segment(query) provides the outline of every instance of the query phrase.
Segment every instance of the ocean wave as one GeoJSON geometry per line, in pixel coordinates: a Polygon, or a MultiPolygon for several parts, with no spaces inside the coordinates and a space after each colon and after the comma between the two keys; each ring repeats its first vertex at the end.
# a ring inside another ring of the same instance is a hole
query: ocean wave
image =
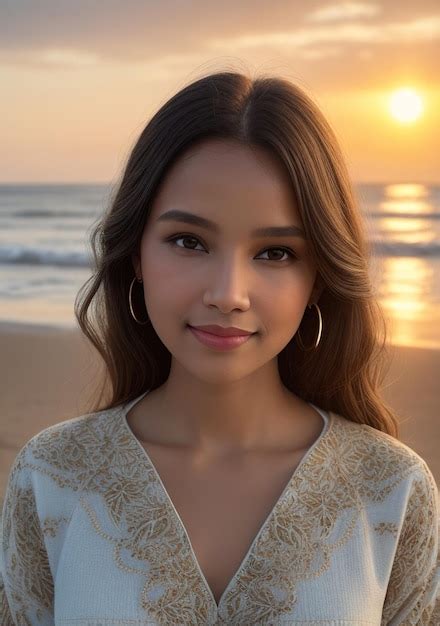
{"type": "Polygon", "coordinates": [[[77,220],[86,218],[91,219],[97,217],[97,213],[87,209],[82,210],[76,207],[72,210],[67,210],[62,208],[58,209],[31,209],[13,210],[9,211],[3,209],[1,213],[2,217],[34,219],[47,218],[72,218],[77,220]]]}
{"type": "Polygon", "coordinates": [[[70,250],[56,250],[18,246],[14,246],[3,246],[0,250],[0,264],[57,266],[64,267],[92,267],[92,259],[84,252],[70,250]]]}

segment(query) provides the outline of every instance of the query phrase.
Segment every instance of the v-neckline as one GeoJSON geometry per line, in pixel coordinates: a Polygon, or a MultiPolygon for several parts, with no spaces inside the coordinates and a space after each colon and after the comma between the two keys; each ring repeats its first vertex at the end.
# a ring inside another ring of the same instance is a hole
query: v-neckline
{"type": "Polygon", "coordinates": [[[221,609],[222,604],[229,591],[248,562],[251,554],[255,548],[262,533],[267,527],[281,504],[293,481],[300,478],[305,462],[315,453],[329,433],[333,422],[333,412],[325,411],[310,402],[307,403],[314,408],[323,419],[324,426],[319,436],[309,448],[293,471],[281,493],[253,539],[247,552],[233,575],[227,584],[217,604],[217,602],[198,561],[189,534],[181,517],[177,510],[171,497],[167,490],[155,465],[152,461],[147,451],[134,434],[127,421],[127,414],[131,408],[146,396],[148,390],[133,400],[118,407],[123,426],[128,431],[129,435],[136,443],[144,460],[152,470],[162,491],[176,518],[179,529],[185,538],[193,561],[199,573],[203,585],[208,593],[217,612],[221,609]]]}

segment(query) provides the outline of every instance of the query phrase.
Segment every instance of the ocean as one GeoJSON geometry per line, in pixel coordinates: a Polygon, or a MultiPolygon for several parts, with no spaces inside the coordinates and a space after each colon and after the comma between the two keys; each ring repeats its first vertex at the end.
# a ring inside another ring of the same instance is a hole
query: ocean
{"type": "MultiPolygon", "coordinates": [[[[0,184],[0,321],[75,328],[77,324],[73,312],[74,299],[78,291],[91,274],[93,259],[89,244],[89,236],[94,224],[107,207],[112,189],[109,184],[0,184]]],[[[374,250],[370,268],[377,295],[386,313],[392,344],[440,348],[440,185],[390,183],[386,184],[357,184],[355,188],[374,250]]]]}

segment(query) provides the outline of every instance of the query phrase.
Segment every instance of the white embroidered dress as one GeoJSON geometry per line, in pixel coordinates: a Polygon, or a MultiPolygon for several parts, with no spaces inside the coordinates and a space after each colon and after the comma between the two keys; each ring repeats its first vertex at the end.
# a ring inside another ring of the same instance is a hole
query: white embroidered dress
{"type": "Polygon", "coordinates": [[[440,625],[438,548],[439,506],[437,486],[426,462],[409,447],[384,433],[312,406],[323,416],[324,430],[299,463],[217,604],[199,565],[186,530],[150,458],[129,427],[125,415],[146,393],[122,406],[70,419],[47,428],[30,439],[18,453],[10,472],[4,503],[1,542],[0,625],[33,625],[86,626],[141,625],[248,626],[255,625],[354,626],[440,625]]]}

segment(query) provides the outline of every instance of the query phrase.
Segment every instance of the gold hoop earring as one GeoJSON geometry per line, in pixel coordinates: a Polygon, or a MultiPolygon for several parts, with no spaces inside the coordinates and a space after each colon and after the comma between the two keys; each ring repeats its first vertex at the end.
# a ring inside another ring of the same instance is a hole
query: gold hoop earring
{"type": "Polygon", "coordinates": [[[319,327],[318,330],[317,338],[314,345],[308,348],[305,348],[302,340],[300,334],[299,329],[296,334],[297,336],[298,343],[303,351],[309,351],[316,348],[320,342],[322,334],[322,317],[320,309],[318,305],[314,303],[310,304],[312,305],[307,305],[310,310],[314,305],[318,313],[319,322],[318,320],[319,327]]]}
{"type": "MultiPolygon", "coordinates": [[[[138,324],[143,325],[147,324],[149,322],[149,318],[144,322],[138,320],[134,312],[132,304],[132,291],[133,285],[136,279],[136,275],[132,281],[130,286],[129,293],[129,305],[132,317],[133,317],[138,324]]],[[[141,279],[137,281],[141,283],[142,283],[142,279],[141,279]]]]}

